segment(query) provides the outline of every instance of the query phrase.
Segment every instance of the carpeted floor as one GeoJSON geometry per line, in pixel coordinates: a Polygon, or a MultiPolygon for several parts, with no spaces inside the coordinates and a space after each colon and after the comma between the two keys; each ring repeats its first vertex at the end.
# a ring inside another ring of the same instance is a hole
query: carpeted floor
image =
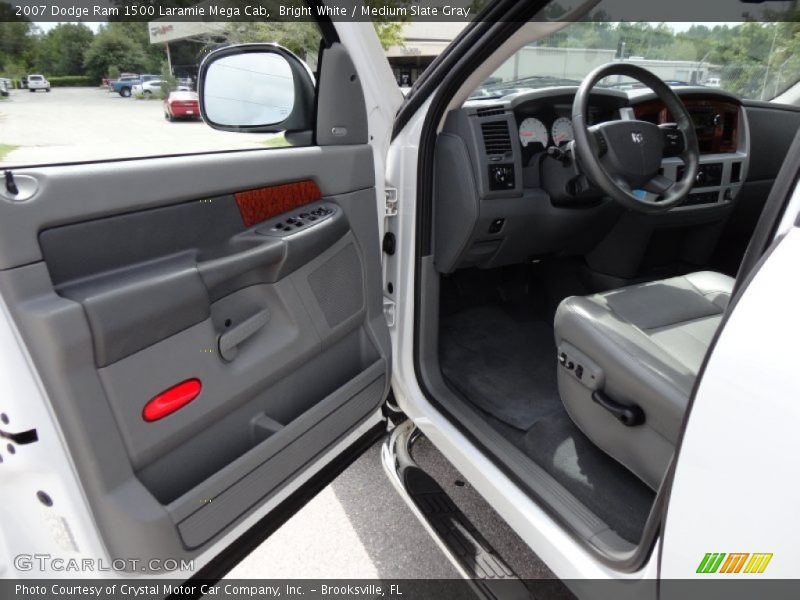
{"type": "Polygon", "coordinates": [[[440,334],[440,361],[443,373],[451,385],[487,416],[487,420],[510,441],[544,469],[622,537],[632,542],[639,540],[655,495],[650,489],[626,469],[601,451],[578,430],[564,410],[558,394],[556,375],[556,352],[551,322],[518,311],[508,312],[500,302],[466,309],[442,318],[440,334]]]}
{"type": "Polygon", "coordinates": [[[462,311],[443,320],[441,330],[440,363],[444,374],[455,387],[476,406],[517,429],[527,430],[539,419],[560,407],[556,378],[556,353],[552,328],[542,321],[515,319],[497,305],[486,305],[462,311]]]}
{"type": "Polygon", "coordinates": [[[573,423],[565,411],[561,410],[539,420],[526,432],[523,451],[544,469],[623,538],[634,543],[639,540],[655,496],[654,492],[623,466],[596,447],[573,423]]]}

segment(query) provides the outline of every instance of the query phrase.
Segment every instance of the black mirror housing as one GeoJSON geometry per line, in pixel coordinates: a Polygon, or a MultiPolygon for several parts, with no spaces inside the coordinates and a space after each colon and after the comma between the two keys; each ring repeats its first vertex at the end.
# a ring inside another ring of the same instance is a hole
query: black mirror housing
{"type": "Polygon", "coordinates": [[[204,121],[213,128],[224,131],[252,133],[271,133],[284,132],[288,134],[311,133],[314,127],[315,84],[313,75],[307,65],[291,51],[279,45],[271,43],[255,43],[226,46],[210,53],[202,60],[198,77],[198,90],[200,111],[204,121]],[[226,91],[224,99],[218,96],[212,86],[218,86],[223,79],[232,84],[226,91]],[[258,65],[262,70],[251,70],[240,66],[245,63],[249,65],[258,65]],[[214,77],[227,66],[227,78],[214,77]],[[287,90],[285,85],[290,76],[292,88],[287,90]],[[219,115],[223,112],[227,113],[224,123],[219,115]],[[244,112],[242,107],[255,109],[244,112]],[[258,113],[247,115],[243,112],[258,113]]]}

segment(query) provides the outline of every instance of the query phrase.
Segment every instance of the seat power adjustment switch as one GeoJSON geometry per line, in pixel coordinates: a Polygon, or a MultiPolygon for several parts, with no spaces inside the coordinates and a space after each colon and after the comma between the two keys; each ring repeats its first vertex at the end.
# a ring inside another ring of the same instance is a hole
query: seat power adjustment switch
{"type": "Polygon", "coordinates": [[[599,366],[590,359],[583,353],[567,342],[562,342],[558,349],[558,361],[560,368],[573,377],[586,387],[593,391],[601,388],[604,380],[603,373],[599,366]]]}

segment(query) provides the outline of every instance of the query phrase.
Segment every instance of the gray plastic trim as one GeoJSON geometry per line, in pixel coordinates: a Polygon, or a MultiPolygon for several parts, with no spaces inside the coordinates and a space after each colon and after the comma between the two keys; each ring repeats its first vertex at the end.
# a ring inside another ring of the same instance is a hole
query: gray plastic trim
{"type": "MultiPolygon", "coordinates": [[[[209,315],[200,322],[98,370],[94,366],[95,347],[87,313],[79,301],[57,294],[46,264],[41,260],[0,271],[0,288],[51,399],[99,530],[112,557],[144,555],[162,559],[197,556],[200,547],[187,550],[176,526],[201,508],[204,498],[216,497],[242,478],[261,477],[248,474],[286,442],[303,435],[303,443],[281,453],[272,489],[260,486],[240,515],[229,509],[225,525],[219,515],[204,530],[199,515],[184,527],[195,544],[205,535],[218,536],[290,482],[303,466],[353,429],[361,415],[370,416],[388,394],[390,342],[382,311],[377,206],[370,147],[351,146],[326,149],[304,148],[232,154],[224,169],[218,157],[197,157],[74,167],[46,167],[47,183],[38,204],[0,207],[0,214],[11,217],[0,221],[2,260],[39,257],[38,233],[45,223],[50,227],[204,197],[217,198],[220,193],[311,177],[318,181],[327,202],[336,206],[338,214],[315,227],[281,238],[244,231],[240,236],[285,246],[297,243],[298,262],[276,282],[251,283],[217,299],[210,295],[209,315]],[[346,262],[355,268],[362,290],[362,301],[337,322],[329,324],[320,303],[337,302],[337,298],[315,297],[307,287],[309,277],[346,249],[346,262]],[[201,376],[204,391],[178,413],[146,425],[140,414],[146,400],[183,379],[201,376]],[[218,339],[224,333],[265,308],[272,318],[238,346],[238,355],[227,363],[218,354],[218,339]],[[136,179],[155,176],[148,165],[172,182],[170,188],[129,185],[136,179]],[[310,412],[327,397],[342,407],[333,412],[310,412]],[[197,192],[205,185],[216,194],[197,192]]],[[[197,255],[203,263],[225,255],[223,250],[201,250],[197,255]]],[[[75,290],[91,278],[69,280],[75,290]]],[[[183,261],[181,253],[156,260],[183,261]]]]}
{"type": "Polygon", "coordinates": [[[295,181],[314,180],[325,197],[373,187],[375,178],[371,147],[364,145],[269,149],[231,153],[172,157],[157,157],[132,161],[95,163],[76,166],[50,166],[15,169],[15,173],[25,174],[35,178],[40,186],[37,194],[28,201],[19,203],[0,202],[0,270],[33,263],[43,259],[38,240],[38,232],[51,227],[204,198],[209,199],[242,190],[295,181]],[[143,184],[152,181],[169,181],[170,185],[159,186],[143,184]]]}
{"type": "Polygon", "coordinates": [[[368,144],[368,124],[366,106],[359,76],[346,49],[338,41],[324,50],[322,56],[322,66],[318,88],[316,140],[319,145],[323,146],[339,144],[368,144]]]}
{"type": "Polygon", "coordinates": [[[774,180],[787,154],[789,148],[800,126],[800,111],[795,107],[789,107],[777,104],[755,103],[745,101],[744,109],[749,125],[751,154],[748,181],[753,182],[763,180],[774,180]]]}
{"type": "MultiPolygon", "coordinates": [[[[345,214],[332,202],[318,202],[304,206],[309,212],[323,207],[328,213],[325,219],[310,223],[289,235],[262,224],[241,233],[241,217],[238,228],[223,219],[217,232],[211,228],[219,211],[203,211],[202,203],[194,202],[54,228],[46,231],[40,237],[48,268],[60,294],[81,303],[86,312],[93,333],[96,366],[104,367],[202,321],[209,316],[209,303],[249,286],[276,282],[310,261],[343,237],[349,229],[345,214]],[[182,251],[158,259],[141,261],[159,251],[169,253],[176,249],[182,251]],[[188,223],[187,227],[175,226],[176,220],[188,223]],[[235,234],[222,242],[220,235],[235,234]],[[170,225],[178,232],[171,234],[170,225]]],[[[233,198],[222,197],[216,205],[233,205],[233,198]]]]}
{"type": "Polygon", "coordinates": [[[134,211],[48,228],[44,225],[39,237],[41,252],[56,288],[120,269],[196,249],[199,245],[211,247],[225,242],[245,228],[233,195],[212,198],[206,198],[160,207],[134,211]]]}
{"type": "Polygon", "coordinates": [[[229,362],[233,361],[238,354],[239,346],[249,338],[253,336],[269,322],[270,317],[270,313],[268,309],[261,309],[237,326],[220,335],[218,339],[218,348],[220,356],[225,360],[229,362]]]}
{"type": "Polygon", "coordinates": [[[195,266],[192,256],[186,254],[140,265],[99,278],[92,279],[64,288],[61,294],[83,305],[91,329],[97,366],[106,366],[208,318],[210,301],[207,290],[195,266]]]}
{"type": "MultiPolygon", "coordinates": [[[[345,431],[351,428],[353,423],[362,420],[373,410],[381,397],[384,389],[385,366],[382,361],[376,361],[366,370],[338,390],[321,401],[295,421],[291,426],[279,431],[250,452],[259,455],[260,464],[247,473],[240,479],[216,495],[209,497],[209,501],[178,524],[181,537],[187,548],[195,548],[203,544],[230,524],[232,515],[239,515],[260,501],[278,487],[281,482],[291,476],[296,464],[308,462],[317,454],[320,447],[327,448],[345,431]],[[292,430],[303,430],[303,435],[296,435],[292,430]]],[[[239,462],[252,462],[249,453],[225,469],[235,470],[238,478],[241,471],[239,462]]],[[[215,482],[211,480],[205,486],[213,486],[215,482]]],[[[220,478],[226,474],[222,472],[215,477],[220,478]]]]}
{"type": "Polygon", "coordinates": [[[436,201],[434,205],[434,253],[437,269],[443,273],[452,272],[458,265],[459,259],[466,254],[468,242],[474,235],[480,213],[480,201],[477,195],[477,183],[464,140],[459,136],[448,133],[442,133],[437,140],[435,153],[434,192],[436,201]]]}

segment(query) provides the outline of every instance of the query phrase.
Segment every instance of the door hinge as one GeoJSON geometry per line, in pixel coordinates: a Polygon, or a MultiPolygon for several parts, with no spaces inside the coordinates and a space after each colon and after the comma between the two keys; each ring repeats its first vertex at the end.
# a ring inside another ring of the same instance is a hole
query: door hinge
{"type": "Polygon", "coordinates": [[[384,296],[383,301],[383,309],[385,317],[387,324],[390,328],[394,326],[396,321],[396,303],[389,298],[384,296]]]}
{"type": "Polygon", "coordinates": [[[397,215],[398,196],[398,192],[396,188],[390,187],[385,187],[385,217],[393,217],[397,215]]]}

